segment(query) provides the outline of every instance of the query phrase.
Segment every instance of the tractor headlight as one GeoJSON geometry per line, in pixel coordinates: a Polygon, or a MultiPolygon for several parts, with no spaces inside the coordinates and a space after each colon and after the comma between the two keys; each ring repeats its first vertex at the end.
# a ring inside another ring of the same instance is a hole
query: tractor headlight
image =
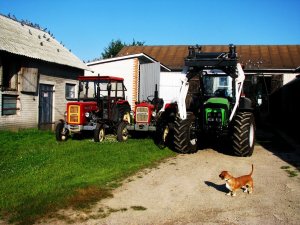
{"type": "Polygon", "coordinates": [[[89,118],[90,114],[91,113],[87,112],[85,113],[85,117],[89,118]]]}
{"type": "Polygon", "coordinates": [[[152,113],[153,118],[154,117],[156,116],[156,112],[154,110],[152,113]]]}

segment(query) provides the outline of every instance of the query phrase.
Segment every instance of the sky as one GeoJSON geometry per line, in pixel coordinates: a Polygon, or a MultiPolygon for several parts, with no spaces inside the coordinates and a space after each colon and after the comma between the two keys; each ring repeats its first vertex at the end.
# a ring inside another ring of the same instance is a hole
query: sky
{"type": "Polygon", "coordinates": [[[142,41],[146,45],[203,45],[234,44],[239,45],[243,44],[247,45],[294,44],[300,44],[300,0],[168,0],[0,0],[0,13],[6,15],[14,15],[20,20],[28,20],[50,30],[58,41],[62,43],[82,60],[86,61],[98,58],[111,41],[119,39],[123,42],[131,44],[133,40],[142,41]]]}

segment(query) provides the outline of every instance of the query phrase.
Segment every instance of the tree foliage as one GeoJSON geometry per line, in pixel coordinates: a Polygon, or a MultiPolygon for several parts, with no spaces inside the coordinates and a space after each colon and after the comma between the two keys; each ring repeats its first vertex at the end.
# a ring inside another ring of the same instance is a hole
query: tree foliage
{"type": "Polygon", "coordinates": [[[143,46],[145,42],[137,41],[136,42],[134,38],[132,42],[132,43],[127,44],[119,39],[117,40],[112,40],[106,48],[105,48],[103,53],[101,53],[101,55],[103,59],[115,57],[123,47],[128,46],[143,46]]]}

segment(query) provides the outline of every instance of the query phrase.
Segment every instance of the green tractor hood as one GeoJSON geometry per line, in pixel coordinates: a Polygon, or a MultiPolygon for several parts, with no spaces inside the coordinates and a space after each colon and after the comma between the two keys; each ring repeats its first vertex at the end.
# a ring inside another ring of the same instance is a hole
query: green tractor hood
{"type": "Polygon", "coordinates": [[[228,111],[229,109],[229,103],[228,99],[219,97],[211,97],[213,98],[209,98],[204,104],[219,104],[227,107],[228,111]]]}
{"type": "Polygon", "coordinates": [[[217,97],[211,97],[213,98],[209,98],[204,104],[204,106],[205,120],[206,124],[215,124],[216,127],[213,128],[221,128],[225,126],[227,126],[229,117],[229,110],[230,104],[228,100],[229,99],[217,97]]]}

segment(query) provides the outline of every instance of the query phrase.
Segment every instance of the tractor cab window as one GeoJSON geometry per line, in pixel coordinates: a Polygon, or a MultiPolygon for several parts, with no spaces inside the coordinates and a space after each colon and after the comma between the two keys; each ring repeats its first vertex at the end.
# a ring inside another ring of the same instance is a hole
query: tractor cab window
{"type": "Polygon", "coordinates": [[[116,97],[120,98],[124,98],[124,92],[125,90],[122,82],[118,82],[114,83],[115,85],[115,87],[114,87],[116,91],[116,97]]]}
{"type": "Polygon", "coordinates": [[[233,97],[232,94],[232,79],[231,77],[226,75],[220,76],[213,76],[209,74],[209,75],[204,76],[203,82],[204,90],[204,95],[208,96],[209,97],[222,97],[226,98],[229,97],[233,97]]]}
{"type": "Polygon", "coordinates": [[[79,85],[80,87],[79,92],[80,90],[79,94],[79,98],[82,99],[86,99],[93,98],[95,97],[94,92],[95,92],[93,84],[93,82],[85,81],[81,81],[79,85]]]}
{"type": "Polygon", "coordinates": [[[116,81],[113,81],[109,82],[109,83],[107,87],[108,90],[110,90],[110,95],[111,97],[122,98],[124,97],[124,93],[123,84],[124,83],[116,81]]]}
{"type": "Polygon", "coordinates": [[[126,89],[123,84],[122,82],[116,81],[105,80],[101,80],[99,81],[81,81],[79,85],[79,98],[83,100],[91,100],[96,98],[97,97],[97,93],[99,90],[99,94],[100,98],[106,98],[109,96],[112,98],[124,98],[124,91],[126,91],[126,89]]]}

